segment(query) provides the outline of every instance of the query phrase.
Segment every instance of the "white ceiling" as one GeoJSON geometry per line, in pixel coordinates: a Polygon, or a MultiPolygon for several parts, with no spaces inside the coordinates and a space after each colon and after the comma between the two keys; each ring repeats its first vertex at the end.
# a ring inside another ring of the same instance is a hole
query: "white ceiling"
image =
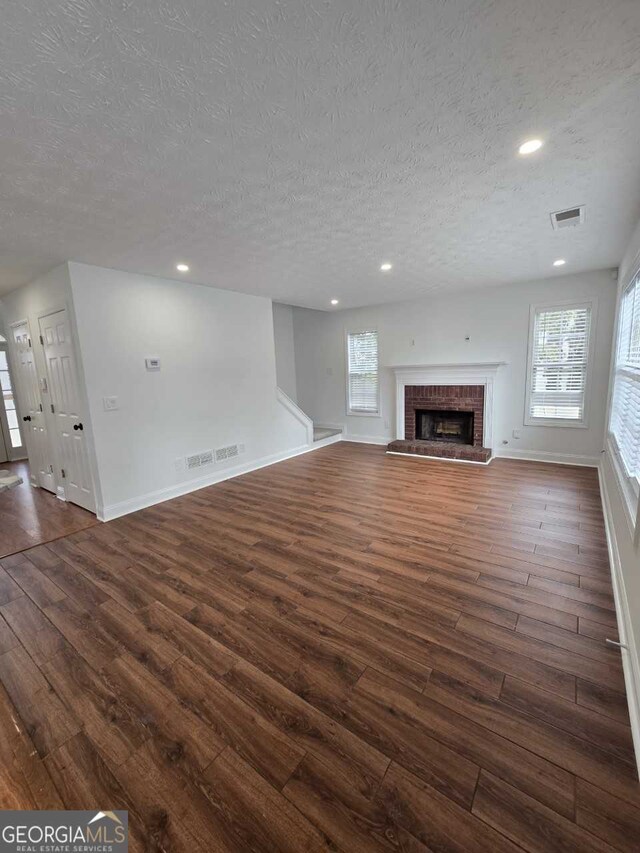
{"type": "Polygon", "coordinates": [[[12,289],[65,259],[177,278],[175,263],[184,259],[192,266],[187,280],[268,296],[294,304],[325,308],[334,296],[342,307],[383,302],[424,294],[557,275],[551,261],[566,256],[565,273],[616,266],[640,210],[640,4],[639,0],[213,0],[24,0],[3,4],[0,41],[0,292],[12,289]],[[587,204],[587,224],[576,230],[553,232],[548,213],[579,204],[587,204]],[[546,139],[545,148],[526,160],[516,155],[518,143],[533,135],[546,139]],[[395,265],[390,274],[378,272],[386,259],[395,265]]]}

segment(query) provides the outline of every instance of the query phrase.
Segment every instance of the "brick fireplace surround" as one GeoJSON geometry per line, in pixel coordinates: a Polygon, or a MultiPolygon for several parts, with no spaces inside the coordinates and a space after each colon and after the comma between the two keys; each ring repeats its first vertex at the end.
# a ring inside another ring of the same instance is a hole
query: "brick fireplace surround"
{"type": "Polygon", "coordinates": [[[491,449],[482,447],[484,423],[484,385],[450,385],[406,385],[404,389],[404,439],[392,441],[386,449],[391,452],[412,454],[486,463],[491,457],[491,449]],[[474,412],[473,444],[460,444],[434,440],[430,441],[416,439],[416,411],[423,409],[474,412]]]}

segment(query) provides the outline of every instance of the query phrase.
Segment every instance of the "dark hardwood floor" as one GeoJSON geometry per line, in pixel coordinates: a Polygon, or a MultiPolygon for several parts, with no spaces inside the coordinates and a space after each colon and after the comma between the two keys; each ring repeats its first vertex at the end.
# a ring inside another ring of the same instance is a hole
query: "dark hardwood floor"
{"type": "Polygon", "coordinates": [[[48,490],[31,487],[29,483],[29,467],[27,461],[0,463],[0,468],[10,470],[23,479],[22,485],[0,492],[0,557],[26,549],[81,530],[98,523],[95,515],[82,508],[60,500],[48,490]]]}
{"type": "Polygon", "coordinates": [[[340,443],[0,560],[0,808],[128,808],[134,850],[191,851],[489,851],[639,851],[640,801],[619,654],[603,641],[617,635],[596,471],[500,459],[481,467],[386,456],[382,448],[340,443]]]}

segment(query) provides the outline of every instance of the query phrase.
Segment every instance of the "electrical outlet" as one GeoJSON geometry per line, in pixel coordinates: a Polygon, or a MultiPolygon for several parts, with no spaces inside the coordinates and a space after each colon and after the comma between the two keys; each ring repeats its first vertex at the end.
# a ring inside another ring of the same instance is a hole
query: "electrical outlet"
{"type": "Polygon", "coordinates": [[[514,439],[520,439],[521,437],[521,432],[519,429],[515,429],[512,431],[512,435],[514,439]]]}
{"type": "Polygon", "coordinates": [[[115,395],[110,397],[103,397],[103,407],[105,411],[112,411],[118,409],[118,399],[115,395]]]}

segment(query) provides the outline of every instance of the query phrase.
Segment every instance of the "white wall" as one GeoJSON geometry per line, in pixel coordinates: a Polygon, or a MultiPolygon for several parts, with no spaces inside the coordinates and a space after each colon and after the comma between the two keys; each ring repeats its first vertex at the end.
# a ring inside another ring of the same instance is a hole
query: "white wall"
{"type": "Polygon", "coordinates": [[[69,267],[102,496],[101,516],[111,517],[214,481],[240,466],[253,467],[295,453],[306,446],[307,430],[277,400],[272,306],[268,299],[196,285],[72,263],[69,267]],[[235,460],[188,472],[176,470],[176,460],[191,454],[234,444],[245,444],[245,453],[235,460]],[[146,372],[144,360],[151,355],[161,358],[160,372],[146,372]],[[102,398],[106,396],[117,396],[119,407],[116,411],[104,411],[102,398]]]}
{"type": "Polygon", "coordinates": [[[616,287],[609,270],[439,297],[332,313],[294,308],[298,403],[316,422],[345,425],[346,437],[387,441],[395,437],[395,379],[389,365],[495,361],[508,362],[499,372],[495,389],[494,450],[515,455],[562,456],[569,460],[598,462],[602,445],[616,287]],[[524,406],[530,304],[593,300],[597,302],[597,322],[594,332],[595,360],[587,428],[524,426],[524,406]],[[345,332],[378,328],[381,372],[381,417],[346,417],[345,332]],[[522,431],[520,440],[512,438],[514,428],[522,431]]]}
{"type": "Polygon", "coordinates": [[[295,363],[293,316],[293,310],[291,306],[273,302],[273,316],[275,347],[276,373],[278,385],[292,401],[297,402],[296,368],[295,363]]]}
{"type": "MultiPolygon", "coordinates": [[[[607,451],[604,456],[601,468],[601,474],[610,544],[610,551],[621,641],[628,645],[628,650],[623,650],[629,707],[634,733],[637,760],[640,768],[640,546],[640,522],[637,507],[628,509],[619,480],[615,473],[611,444],[606,439],[607,451]]],[[[640,266],[640,224],[629,244],[619,269],[618,308],[620,296],[640,266]]]]}
{"type": "Polygon", "coordinates": [[[32,334],[37,333],[38,325],[38,316],[51,309],[61,308],[70,297],[70,287],[68,267],[66,263],[56,267],[32,282],[4,295],[0,301],[0,311],[8,338],[10,324],[27,319],[29,321],[32,334]]]}

